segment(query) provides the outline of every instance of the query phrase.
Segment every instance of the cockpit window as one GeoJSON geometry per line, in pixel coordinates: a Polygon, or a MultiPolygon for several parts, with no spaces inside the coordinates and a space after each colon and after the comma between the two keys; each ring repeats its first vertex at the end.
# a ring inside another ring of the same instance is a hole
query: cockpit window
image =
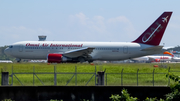
{"type": "Polygon", "coordinates": [[[9,48],[13,48],[13,46],[9,46],[9,48]]]}

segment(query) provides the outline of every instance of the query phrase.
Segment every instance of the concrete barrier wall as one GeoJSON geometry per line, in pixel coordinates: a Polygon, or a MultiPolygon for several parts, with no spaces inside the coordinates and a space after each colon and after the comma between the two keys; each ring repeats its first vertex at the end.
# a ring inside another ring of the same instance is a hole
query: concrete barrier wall
{"type": "Polygon", "coordinates": [[[0,86],[0,100],[7,99],[9,99],[17,101],[28,101],[33,100],[31,101],[44,100],[53,100],[58,99],[56,100],[71,101],[79,101],[84,99],[92,101],[110,101],[109,96],[110,98],[111,94],[117,94],[121,95],[121,91],[123,88],[127,89],[131,96],[136,97],[137,97],[141,100],[143,100],[147,97],[153,97],[162,98],[166,97],[164,95],[171,92],[169,87],[162,87],[158,86],[154,87],[150,86],[151,87],[139,86],[0,86]]]}

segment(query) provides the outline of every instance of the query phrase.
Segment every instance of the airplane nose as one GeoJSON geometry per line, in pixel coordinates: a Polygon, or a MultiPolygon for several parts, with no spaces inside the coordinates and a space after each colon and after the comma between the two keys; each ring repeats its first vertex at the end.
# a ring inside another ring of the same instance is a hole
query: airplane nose
{"type": "Polygon", "coordinates": [[[10,55],[11,53],[10,49],[6,48],[4,51],[4,52],[6,55],[10,55]]]}

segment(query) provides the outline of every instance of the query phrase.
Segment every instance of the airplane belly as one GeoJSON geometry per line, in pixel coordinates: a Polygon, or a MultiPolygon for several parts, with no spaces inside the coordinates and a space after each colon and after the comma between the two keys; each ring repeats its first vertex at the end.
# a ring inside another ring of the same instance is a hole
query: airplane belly
{"type": "Polygon", "coordinates": [[[119,52],[105,51],[98,51],[100,52],[96,52],[90,55],[93,57],[93,60],[107,60],[105,61],[112,60],[118,60],[122,57],[120,57],[121,55],[121,53],[119,52]]]}
{"type": "Polygon", "coordinates": [[[17,58],[26,59],[46,59],[47,57],[47,52],[39,51],[33,51],[32,50],[28,51],[20,52],[18,53],[22,55],[18,55],[19,57],[17,58]]]}

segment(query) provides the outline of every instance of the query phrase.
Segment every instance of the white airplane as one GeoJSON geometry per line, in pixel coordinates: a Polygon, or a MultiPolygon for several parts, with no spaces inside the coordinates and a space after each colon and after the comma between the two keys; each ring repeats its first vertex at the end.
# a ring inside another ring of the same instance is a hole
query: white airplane
{"type": "Polygon", "coordinates": [[[10,60],[0,60],[0,63],[14,63],[10,60]]]}
{"type": "MultiPolygon", "coordinates": [[[[144,56],[131,59],[132,61],[137,62],[148,62],[148,63],[152,62],[156,62],[169,61],[173,61],[171,60],[175,57],[174,56],[171,52],[166,51],[164,52],[162,53],[164,54],[160,54],[150,55],[144,56]]],[[[171,48],[173,47],[168,47],[171,48]]],[[[162,52],[164,49],[163,47],[163,49],[162,52]]]]}
{"type": "Polygon", "coordinates": [[[23,41],[15,43],[11,45],[7,48],[5,49],[5,53],[12,56],[17,58],[19,60],[16,62],[20,62],[21,59],[47,59],[48,63],[52,63],[71,62],[86,62],[84,61],[92,62],[96,60],[105,61],[116,61],[121,60],[130,59],[142,56],[155,54],[160,53],[163,46],[160,46],[159,44],[161,40],[168,23],[172,14],[172,12],[164,12],[157,20],[138,37],[135,41],[129,42],[83,42],[61,41],[23,41]],[[166,19],[166,21],[163,20],[166,19]]]}
{"type": "Polygon", "coordinates": [[[180,62],[180,58],[174,55],[173,52],[169,52],[165,51],[164,54],[168,54],[168,56],[166,55],[158,54],[160,55],[156,54],[158,55],[150,55],[136,58],[131,59],[132,61],[137,62],[158,62],[167,61],[176,62],[180,62]]]}
{"type": "Polygon", "coordinates": [[[172,56],[162,55],[156,55],[158,56],[152,55],[148,55],[150,56],[145,56],[137,58],[133,58],[132,60],[134,61],[138,61],[141,62],[139,61],[148,62],[159,62],[168,61],[172,61],[173,57],[172,56]]]}

